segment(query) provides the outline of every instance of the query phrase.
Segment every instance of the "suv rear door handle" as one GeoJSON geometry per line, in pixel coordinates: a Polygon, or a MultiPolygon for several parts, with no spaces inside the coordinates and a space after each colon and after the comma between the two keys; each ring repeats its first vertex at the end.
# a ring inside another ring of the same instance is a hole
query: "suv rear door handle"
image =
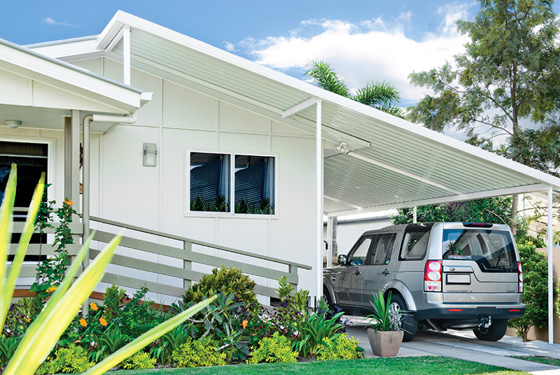
{"type": "Polygon", "coordinates": [[[353,273],[357,276],[361,274],[361,272],[359,269],[355,269],[357,270],[353,273]]]}
{"type": "Polygon", "coordinates": [[[387,275],[392,274],[390,273],[392,272],[387,269],[385,269],[382,273],[383,275],[387,275]]]}

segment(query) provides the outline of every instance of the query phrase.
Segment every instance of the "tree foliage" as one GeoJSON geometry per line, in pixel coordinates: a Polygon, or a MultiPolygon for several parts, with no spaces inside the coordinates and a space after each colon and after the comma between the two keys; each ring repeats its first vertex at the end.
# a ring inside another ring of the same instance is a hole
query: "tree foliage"
{"type": "Polygon", "coordinates": [[[536,246],[530,242],[523,244],[517,244],[522,265],[524,282],[523,301],[527,305],[525,313],[521,318],[510,320],[508,323],[509,326],[517,329],[517,335],[527,341],[527,336],[529,329],[533,326],[541,328],[547,324],[548,316],[548,283],[547,262],[543,253],[536,251],[536,246]]]}
{"type": "Polygon", "coordinates": [[[314,61],[310,63],[305,75],[315,80],[318,86],[326,90],[356,101],[399,117],[404,118],[404,112],[401,108],[397,106],[400,96],[396,88],[386,81],[372,81],[367,83],[364,87],[357,90],[355,94],[352,94],[345,83],[331,67],[328,63],[321,61],[314,61]]]}
{"type": "Polygon", "coordinates": [[[544,121],[552,110],[556,108],[560,79],[560,52],[555,42],[559,27],[550,0],[480,0],[481,9],[474,22],[458,21],[459,31],[471,37],[471,42],[466,44],[464,54],[457,55],[453,64],[447,63],[441,68],[419,73],[412,73],[409,77],[413,85],[432,89],[435,95],[427,95],[414,107],[410,108],[410,117],[413,121],[424,123],[426,127],[439,131],[448,126],[464,130],[472,137],[482,124],[494,130],[493,134],[504,134],[515,137],[520,135],[519,120],[526,117],[538,123],[544,121]]]}
{"type": "MultiPolygon", "coordinates": [[[[417,218],[418,222],[476,222],[489,223],[510,224],[511,197],[496,197],[470,201],[458,202],[436,205],[419,206],[417,210],[417,218]]],[[[413,210],[410,208],[399,209],[397,215],[392,216],[392,220],[393,224],[413,223],[413,210]]]]}

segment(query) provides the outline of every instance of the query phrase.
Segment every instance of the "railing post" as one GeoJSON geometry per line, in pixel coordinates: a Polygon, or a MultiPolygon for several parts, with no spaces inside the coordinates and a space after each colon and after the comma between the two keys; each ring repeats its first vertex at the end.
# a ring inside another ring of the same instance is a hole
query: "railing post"
{"type": "Polygon", "coordinates": [[[295,276],[296,281],[295,283],[291,282],[292,286],[293,286],[295,291],[297,291],[298,285],[298,280],[299,282],[298,275],[298,267],[294,265],[290,264],[288,267],[288,270],[290,274],[295,276]]]}
{"type": "MultiPolygon", "coordinates": [[[[183,260],[183,269],[188,271],[192,270],[192,262],[187,260],[183,260]]],[[[192,252],[192,243],[185,241],[184,242],[184,247],[183,245],[184,250],[188,251],[189,253],[192,252]]],[[[190,279],[185,279],[184,277],[183,282],[183,288],[187,289],[191,286],[192,282],[190,279]]]]}

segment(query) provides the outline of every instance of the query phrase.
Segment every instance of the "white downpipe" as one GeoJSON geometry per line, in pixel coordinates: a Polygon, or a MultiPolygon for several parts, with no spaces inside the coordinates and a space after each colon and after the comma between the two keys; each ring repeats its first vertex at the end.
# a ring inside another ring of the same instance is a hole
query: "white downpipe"
{"type": "Polygon", "coordinates": [[[417,223],[417,206],[414,206],[413,209],[413,223],[417,223]]]}
{"type": "Polygon", "coordinates": [[[553,326],[554,308],[553,291],[554,287],[553,274],[553,216],[552,212],[553,204],[553,188],[549,186],[548,193],[548,328],[549,344],[554,344],[554,331],[553,326]]]}
{"type": "Polygon", "coordinates": [[[123,33],[123,70],[124,68],[123,75],[123,83],[127,85],[131,85],[131,51],[130,26],[124,26],[123,33]]]}
{"type": "MultiPolygon", "coordinates": [[[[83,193],[82,201],[83,205],[82,212],[83,234],[82,243],[85,243],[90,234],[90,171],[91,161],[90,154],[90,132],[91,122],[131,123],[134,123],[137,119],[136,112],[127,117],[89,114],[84,117],[83,122],[83,193]]],[[[89,299],[86,299],[82,307],[83,313],[87,315],[88,311],[89,299]]],[[[89,264],[89,249],[83,261],[83,268],[85,269],[89,264]]]]}
{"type": "Polygon", "coordinates": [[[316,302],[323,294],[323,241],[323,164],[322,127],[322,105],[321,101],[317,101],[316,105],[316,247],[317,256],[316,265],[316,302]]]}

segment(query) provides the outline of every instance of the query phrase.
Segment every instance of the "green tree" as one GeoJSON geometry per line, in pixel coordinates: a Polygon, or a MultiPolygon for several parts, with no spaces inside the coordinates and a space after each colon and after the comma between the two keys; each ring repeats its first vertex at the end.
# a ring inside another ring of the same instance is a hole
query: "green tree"
{"type": "MultiPolygon", "coordinates": [[[[555,42],[559,30],[551,0],[479,0],[482,8],[473,22],[457,21],[459,31],[469,36],[472,41],[465,45],[465,53],[456,56],[453,64],[447,63],[440,68],[418,73],[412,73],[409,77],[413,85],[431,89],[435,95],[427,95],[415,106],[410,108],[410,119],[434,130],[443,131],[445,127],[454,127],[465,132],[469,137],[476,137],[475,141],[484,143],[499,135],[505,135],[509,138],[508,147],[503,150],[507,156],[519,161],[527,161],[515,150],[526,149],[520,146],[523,135],[519,119],[528,119],[536,123],[543,123],[558,106],[558,99],[560,92],[560,52],[555,42]],[[481,128],[485,130],[492,129],[489,136],[480,136],[476,134],[481,128]]],[[[511,215],[513,224],[517,217],[517,197],[514,196],[511,215]]]]}
{"type": "Polygon", "coordinates": [[[396,105],[401,97],[395,87],[386,81],[372,81],[366,84],[366,86],[357,90],[355,94],[352,94],[344,82],[331,67],[328,63],[321,61],[314,61],[309,64],[309,68],[305,73],[308,77],[313,78],[316,82],[318,86],[326,90],[351,99],[361,103],[391,114],[404,119],[404,111],[396,105]]]}
{"type": "Polygon", "coordinates": [[[524,284],[523,301],[526,305],[526,311],[522,318],[510,320],[508,323],[509,326],[517,329],[517,335],[527,341],[527,336],[529,329],[533,326],[541,328],[547,324],[548,316],[548,283],[547,262],[543,253],[536,251],[536,247],[531,241],[524,244],[517,244],[522,265],[524,284]]]}
{"type": "MultiPolygon", "coordinates": [[[[418,222],[493,222],[503,224],[509,224],[511,205],[511,197],[495,197],[484,199],[461,202],[456,202],[438,205],[418,206],[417,215],[418,222]]],[[[399,209],[397,215],[392,216],[392,223],[396,225],[409,223],[413,223],[413,211],[409,208],[399,209]]]]}

